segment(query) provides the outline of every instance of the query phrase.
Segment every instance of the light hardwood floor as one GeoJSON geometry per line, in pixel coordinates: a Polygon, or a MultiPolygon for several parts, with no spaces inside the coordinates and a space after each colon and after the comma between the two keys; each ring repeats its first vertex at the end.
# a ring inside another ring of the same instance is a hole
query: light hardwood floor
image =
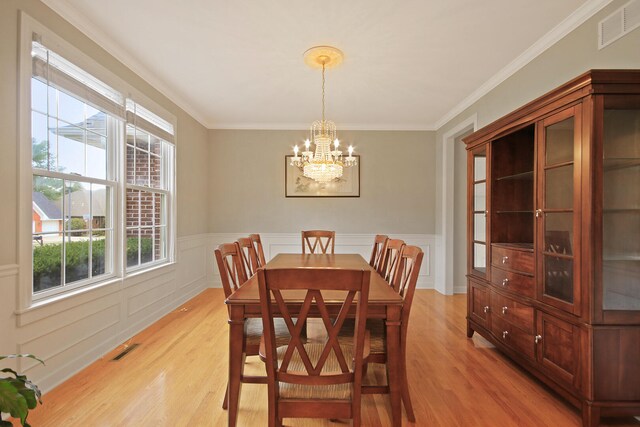
{"type": "MultiPolygon", "coordinates": [[[[119,361],[110,361],[122,349],[122,345],[43,397],[44,404],[28,417],[34,427],[115,426],[225,426],[227,414],[221,407],[226,381],[227,351],[227,313],[221,289],[209,289],[130,340],[141,345],[119,361]]],[[[511,362],[481,337],[466,339],[466,297],[462,295],[445,297],[431,290],[417,290],[409,327],[408,366],[410,387],[418,426],[580,426],[580,416],[576,410],[511,362]]],[[[267,415],[266,385],[244,384],[241,395],[239,425],[250,427],[266,425],[267,415]]],[[[387,396],[363,396],[363,426],[380,427],[389,425],[390,408],[387,396]]],[[[349,425],[348,421],[284,419],[287,426],[328,426],[349,425]]],[[[604,425],[639,426],[640,422],[628,418],[606,420],[604,425]]],[[[384,380],[384,372],[380,364],[369,371],[369,380],[384,380]]],[[[250,358],[247,369],[258,374],[264,371],[258,358],[250,358]]],[[[403,424],[410,425],[404,416],[403,424]]]]}

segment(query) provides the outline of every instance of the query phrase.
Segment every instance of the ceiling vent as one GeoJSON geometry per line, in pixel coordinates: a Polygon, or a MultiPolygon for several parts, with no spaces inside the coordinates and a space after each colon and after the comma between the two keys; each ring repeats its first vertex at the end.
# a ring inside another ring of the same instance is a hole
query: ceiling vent
{"type": "Polygon", "coordinates": [[[599,29],[598,48],[601,49],[612,43],[640,26],[640,0],[633,0],[628,3],[601,21],[598,25],[599,29]]]}

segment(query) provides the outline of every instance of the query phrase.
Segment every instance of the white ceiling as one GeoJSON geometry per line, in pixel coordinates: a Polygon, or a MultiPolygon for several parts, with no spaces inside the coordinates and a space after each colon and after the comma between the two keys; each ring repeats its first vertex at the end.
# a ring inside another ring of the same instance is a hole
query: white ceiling
{"type": "Polygon", "coordinates": [[[505,78],[608,2],[603,0],[326,0],[322,2],[303,0],[180,0],[45,0],[46,3],[209,128],[303,129],[320,116],[321,71],[308,68],[302,60],[302,53],[311,46],[329,44],[342,49],[346,58],[341,66],[327,71],[327,118],[335,121],[339,129],[434,129],[505,78]]]}

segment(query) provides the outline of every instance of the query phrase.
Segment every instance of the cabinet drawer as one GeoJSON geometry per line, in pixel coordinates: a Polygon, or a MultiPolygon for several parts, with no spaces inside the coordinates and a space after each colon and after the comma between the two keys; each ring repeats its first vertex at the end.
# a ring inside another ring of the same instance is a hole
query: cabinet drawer
{"type": "Polygon", "coordinates": [[[491,329],[494,336],[501,342],[507,346],[519,352],[524,356],[530,359],[534,359],[535,351],[534,336],[505,321],[500,316],[492,316],[491,329]]]}
{"type": "Polygon", "coordinates": [[[469,316],[475,321],[479,323],[484,327],[488,327],[489,297],[489,292],[486,286],[481,285],[473,281],[469,281],[468,298],[468,306],[469,316]]]}
{"type": "Polygon", "coordinates": [[[505,269],[510,270],[532,274],[534,274],[534,255],[532,251],[515,250],[493,245],[492,248],[492,265],[500,267],[505,269]]]}
{"type": "Polygon", "coordinates": [[[535,298],[535,286],[533,277],[505,270],[495,267],[491,267],[491,282],[505,290],[518,293],[518,294],[532,298],[535,298]]]}
{"type": "Polygon", "coordinates": [[[531,334],[534,334],[534,309],[530,306],[516,301],[508,297],[499,294],[495,292],[491,292],[490,299],[490,307],[494,317],[499,316],[505,321],[520,328],[524,331],[531,334]]]}

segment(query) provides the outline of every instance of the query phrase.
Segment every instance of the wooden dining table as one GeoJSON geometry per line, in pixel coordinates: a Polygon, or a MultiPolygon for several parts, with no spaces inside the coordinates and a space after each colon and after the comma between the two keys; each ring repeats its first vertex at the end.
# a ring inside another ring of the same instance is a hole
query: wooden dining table
{"type": "MultiPolygon", "coordinates": [[[[360,254],[278,254],[266,264],[265,269],[293,268],[300,269],[323,269],[330,268],[371,270],[369,298],[367,318],[385,319],[387,337],[386,341],[387,349],[388,382],[392,413],[392,426],[397,427],[401,426],[401,354],[400,331],[403,299],[368,263],[360,254]]],[[[245,356],[243,352],[244,327],[245,319],[261,317],[260,301],[257,275],[254,275],[225,301],[229,309],[229,351],[228,406],[228,426],[236,427],[245,356]]],[[[331,314],[336,316],[345,296],[339,291],[323,292],[323,297],[331,314]]],[[[288,310],[293,314],[297,313],[302,305],[305,292],[292,291],[284,294],[288,310]]],[[[278,313],[278,307],[274,305],[274,315],[278,313]]],[[[319,313],[311,313],[310,317],[319,316],[319,313]]]]}

